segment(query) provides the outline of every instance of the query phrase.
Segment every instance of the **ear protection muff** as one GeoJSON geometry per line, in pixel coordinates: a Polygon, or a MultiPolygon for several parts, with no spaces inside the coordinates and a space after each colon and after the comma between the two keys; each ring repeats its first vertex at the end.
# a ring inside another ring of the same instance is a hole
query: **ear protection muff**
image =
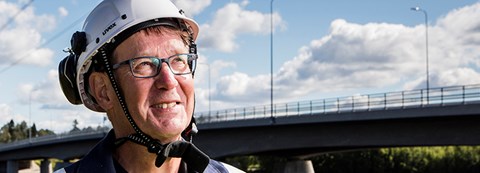
{"type": "Polygon", "coordinates": [[[58,69],[59,73],[59,79],[62,90],[68,101],[73,104],[82,104],[82,101],[78,92],[78,88],[76,84],[76,66],[78,57],[75,54],[71,53],[70,54],[61,61],[60,61],[58,69]]]}
{"type": "Polygon", "coordinates": [[[68,101],[73,104],[82,104],[82,101],[78,91],[78,87],[76,81],[77,74],[76,69],[77,65],[78,57],[86,48],[86,36],[85,32],[80,32],[76,31],[72,36],[71,41],[71,46],[72,48],[68,50],[69,55],[62,60],[59,64],[58,70],[59,74],[59,79],[62,90],[68,101]]]}

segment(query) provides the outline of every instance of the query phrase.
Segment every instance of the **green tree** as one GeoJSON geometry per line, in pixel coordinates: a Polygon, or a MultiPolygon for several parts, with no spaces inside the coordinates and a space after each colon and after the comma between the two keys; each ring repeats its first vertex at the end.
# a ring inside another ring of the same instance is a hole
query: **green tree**
{"type": "Polygon", "coordinates": [[[9,139],[8,137],[8,141],[5,142],[10,142],[14,141],[14,136],[13,136],[14,134],[15,124],[13,120],[13,118],[8,124],[7,126],[8,130],[7,128],[9,139]]]}
{"type": "Polygon", "coordinates": [[[14,124],[16,123],[12,120],[0,128],[0,143],[5,143],[12,142],[28,138],[29,137],[29,133],[31,133],[31,137],[37,137],[41,136],[54,134],[54,132],[50,130],[46,129],[43,129],[37,130],[36,125],[34,124],[30,127],[28,127],[26,122],[24,121],[23,121],[19,124],[14,124]]]}
{"type": "Polygon", "coordinates": [[[78,119],[74,119],[73,124],[73,129],[69,132],[77,132],[81,130],[78,128],[78,124],[79,124],[77,120],[78,119]]]}
{"type": "Polygon", "coordinates": [[[38,133],[35,123],[31,126],[33,127],[30,127],[30,132],[31,130],[30,134],[31,132],[31,137],[38,137],[38,133]]]}
{"type": "Polygon", "coordinates": [[[28,138],[28,127],[26,122],[24,121],[23,121],[19,124],[17,124],[14,128],[13,135],[13,141],[16,141],[28,138]]]}
{"type": "Polygon", "coordinates": [[[13,127],[9,126],[12,124],[10,122],[13,122],[13,120],[8,123],[3,126],[2,126],[0,133],[0,143],[4,143],[9,142],[12,140],[11,132],[13,131],[13,127]]]}
{"type": "Polygon", "coordinates": [[[56,134],[52,131],[47,129],[40,129],[38,132],[38,136],[55,135],[53,134],[56,134]]]}

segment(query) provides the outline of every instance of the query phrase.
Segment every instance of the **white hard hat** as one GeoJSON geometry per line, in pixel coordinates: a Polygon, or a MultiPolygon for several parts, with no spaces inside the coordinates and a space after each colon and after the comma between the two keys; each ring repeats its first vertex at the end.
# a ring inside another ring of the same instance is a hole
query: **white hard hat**
{"type": "Polygon", "coordinates": [[[62,86],[62,90],[69,101],[74,104],[83,104],[89,109],[102,112],[104,111],[98,104],[94,102],[85,85],[85,75],[89,70],[92,63],[92,57],[97,54],[100,48],[106,44],[113,43],[118,35],[129,28],[148,21],[155,21],[159,19],[177,19],[185,25],[191,34],[193,41],[197,38],[199,28],[197,23],[191,19],[184,16],[184,12],[176,7],[173,3],[168,0],[105,0],[96,6],[86,19],[83,28],[83,32],[76,32],[72,37],[72,49],[75,55],[69,56],[60,62],[59,69],[60,82],[62,86]]]}

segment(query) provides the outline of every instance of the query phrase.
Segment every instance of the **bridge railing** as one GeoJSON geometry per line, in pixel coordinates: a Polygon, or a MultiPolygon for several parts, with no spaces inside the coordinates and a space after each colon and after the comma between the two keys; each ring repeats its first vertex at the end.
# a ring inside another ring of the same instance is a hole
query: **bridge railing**
{"type": "Polygon", "coordinates": [[[475,85],[455,86],[393,92],[351,96],[347,97],[331,98],[317,100],[282,103],[277,103],[273,105],[273,115],[271,105],[255,106],[220,110],[208,112],[201,112],[195,113],[198,123],[205,123],[249,119],[265,118],[287,116],[297,116],[319,114],[326,114],[350,112],[371,111],[394,109],[403,109],[439,106],[480,103],[480,84],[475,85]]]}

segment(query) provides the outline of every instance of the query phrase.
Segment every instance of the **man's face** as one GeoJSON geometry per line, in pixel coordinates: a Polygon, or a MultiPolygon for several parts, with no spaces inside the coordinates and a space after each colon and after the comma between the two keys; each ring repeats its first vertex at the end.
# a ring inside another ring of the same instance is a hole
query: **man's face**
{"type": "MultiPolygon", "coordinates": [[[[158,75],[151,78],[137,78],[132,75],[129,65],[123,65],[115,71],[116,77],[123,92],[130,112],[133,118],[142,131],[155,138],[159,139],[163,142],[169,142],[174,140],[178,140],[182,131],[187,127],[191,119],[194,107],[194,82],[191,74],[183,75],[174,75],[171,71],[166,63],[162,63],[158,75]]],[[[172,31],[165,31],[161,33],[149,33],[147,36],[144,30],[133,35],[120,44],[115,50],[113,64],[118,63],[130,59],[143,56],[154,56],[162,59],[176,54],[184,53],[188,53],[188,49],[180,37],[172,31]]],[[[123,115],[122,107],[118,106],[114,109],[116,115],[123,115]]],[[[122,125],[119,127],[125,127],[130,125],[122,125]]],[[[125,118],[118,116],[116,118],[125,118]]],[[[124,123],[127,121],[120,121],[124,123]]]]}

